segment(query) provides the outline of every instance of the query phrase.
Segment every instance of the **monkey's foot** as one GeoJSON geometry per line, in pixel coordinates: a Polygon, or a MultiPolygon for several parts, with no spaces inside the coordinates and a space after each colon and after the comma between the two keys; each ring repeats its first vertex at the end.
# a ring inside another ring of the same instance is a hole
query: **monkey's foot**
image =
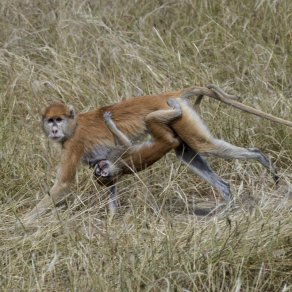
{"type": "Polygon", "coordinates": [[[167,102],[168,105],[174,109],[179,110],[180,110],[180,106],[178,102],[174,99],[168,99],[167,102]]]}

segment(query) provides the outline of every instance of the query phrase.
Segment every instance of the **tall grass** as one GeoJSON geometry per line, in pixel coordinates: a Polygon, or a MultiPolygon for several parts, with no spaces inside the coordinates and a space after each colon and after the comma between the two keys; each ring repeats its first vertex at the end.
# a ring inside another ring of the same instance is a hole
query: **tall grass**
{"type": "Polygon", "coordinates": [[[82,167],[66,203],[47,214],[32,228],[16,229],[14,223],[36,204],[52,184],[60,151],[43,136],[40,125],[39,110],[54,100],[73,104],[79,112],[139,95],[157,93],[195,85],[218,84],[227,91],[241,96],[243,102],[291,121],[292,73],[292,2],[288,0],[276,1],[269,0],[223,1],[199,0],[164,1],[144,0],[137,1],[49,0],[2,0],[0,4],[0,223],[0,291],[32,290],[55,291],[259,291],[291,291],[292,284],[291,192],[289,188],[291,177],[291,130],[243,113],[206,98],[203,103],[202,116],[214,134],[237,145],[260,148],[271,156],[278,168],[281,178],[280,186],[276,188],[267,172],[258,164],[249,162],[211,160],[212,165],[223,178],[231,183],[236,205],[232,210],[221,209],[208,216],[203,216],[207,210],[220,204],[220,199],[211,188],[178,163],[171,154],[142,173],[127,177],[119,185],[120,208],[117,216],[111,219],[107,213],[107,192],[94,182],[90,170],[82,167]]]}

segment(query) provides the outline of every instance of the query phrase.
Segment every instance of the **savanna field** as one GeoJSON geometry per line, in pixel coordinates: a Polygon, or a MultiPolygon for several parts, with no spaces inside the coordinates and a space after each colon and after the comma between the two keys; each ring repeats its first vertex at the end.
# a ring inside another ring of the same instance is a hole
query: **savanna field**
{"type": "Polygon", "coordinates": [[[213,158],[208,160],[219,176],[230,183],[235,203],[234,208],[224,208],[222,199],[215,190],[180,163],[172,152],[143,172],[126,177],[118,184],[119,208],[117,216],[109,216],[107,191],[96,183],[89,168],[80,167],[67,199],[30,226],[16,224],[48,191],[53,184],[60,155],[60,147],[47,140],[42,131],[40,121],[40,110],[54,101],[72,104],[79,113],[136,96],[172,91],[194,85],[204,86],[210,83],[217,84],[227,92],[241,96],[241,102],[284,119],[292,120],[292,0],[260,0],[232,1],[196,0],[166,1],[142,0],[138,1],[50,0],[1,0],[0,7],[0,291],[262,291],[292,291],[292,129],[242,112],[207,97],[202,101],[201,116],[215,136],[242,147],[257,147],[270,157],[277,167],[281,180],[276,187],[269,172],[256,162],[213,158]]]}

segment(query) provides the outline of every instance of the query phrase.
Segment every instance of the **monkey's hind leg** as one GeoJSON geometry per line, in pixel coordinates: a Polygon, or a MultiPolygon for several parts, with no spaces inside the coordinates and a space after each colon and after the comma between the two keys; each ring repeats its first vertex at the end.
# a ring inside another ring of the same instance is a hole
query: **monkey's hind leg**
{"type": "Polygon", "coordinates": [[[167,153],[171,150],[176,148],[182,142],[177,137],[172,129],[170,128],[169,123],[181,117],[181,110],[180,105],[177,101],[173,100],[169,100],[168,103],[172,108],[161,110],[159,110],[152,112],[146,116],[145,121],[146,126],[152,139],[149,141],[140,144],[134,145],[128,149],[122,157],[124,166],[123,170],[123,174],[132,173],[134,169],[134,171],[139,171],[144,169],[151,165],[157,161],[167,153]]]}
{"type": "Polygon", "coordinates": [[[175,136],[173,130],[169,127],[169,123],[181,117],[182,111],[180,105],[177,101],[173,99],[169,99],[167,102],[171,109],[165,110],[158,110],[151,113],[147,115],[145,120],[147,128],[152,137],[151,147],[149,147],[149,144],[146,146],[142,144],[140,150],[142,153],[142,149],[148,151],[161,153],[160,158],[172,149],[178,147],[179,141],[175,136]],[[159,150],[165,147],[165,151],[161,152],[159,150]]]}
{"type": "Polygon", "coordinates": [[[223,140],[213,139],[212,143],[212,147],[210,147],[210,150],[202,154],[207,155],[214,156],[229,159],[231,158],[236,159],[250,159],[255,160],[262,164],[271,173],[275,183],[278,183],[279,177],[276,169],[270,159],[263,154],[259,149],[255,148],[243,148],[235,146],[223,140]]]}
{"type": "Polygon", "coordinates": [[[195,173],[212,186],[216,189],[226,202],[230,202],[232,197],[230,190],[230,185],[226,182],[221,179],[212,169],[208,164],[206,160],[200,155],[194,151],[188,146],[185,144],[181,144],[175,151],[178,158],[186,165],[195,173]]]}
{"type": "Polygon", "coordinates": [[[183,111],[183,115],[181,119],[172,124],[171,126],[184,143],[186,143],[194,152],[202,154],[204,156],[215,156],[224,158],[243,159],[251,159],[256,160],[262,164],[266,168],[270,171],[276,183],[278,182],[279,178],[276,169],[273,165],[271,161],[259,150],[255,148],[243,148],[235,146],[223,140],[215,139],[212,135],[207,127],[203,122],[201,118],[189,107],[187,103],[181,102],[180,105],[183,111]]]}

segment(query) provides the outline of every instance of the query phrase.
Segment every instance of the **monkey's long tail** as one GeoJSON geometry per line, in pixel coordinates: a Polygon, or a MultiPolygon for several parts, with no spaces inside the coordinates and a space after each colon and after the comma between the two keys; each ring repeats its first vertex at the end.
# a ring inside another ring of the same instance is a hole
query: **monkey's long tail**
{"type": "Polygon", "coordinates": [[[213,84],[210,84],[206,87],[214,91],[218,95],[218,99],[224,103],[225,103],[241,110],[255,115],[269,120],[277,123],[285,125],[289,127],[292,127],[292,122],[276,117],[272,115],[253,108],[236,101],[234,99],[226,98],[226,94],[225,93],[222,89],[217,86],[213,84]]]}
{"type": "Polygon", "coordinates": [[[216,85],[210,84],[205,87],[192,87],[187,89],[183,91],[181,97],[184,98],[190,97],[196,95],[197,99],[194,105],[198,107],[204,95],[214,98],[224,103],[234,107],[243,111],[277,123],[285,125],[292,128],[292,122],[274,116],[251,107],[244,104],[236,101],[240,97],[233,95],[227,94],[220,88],[216,85]]]}

